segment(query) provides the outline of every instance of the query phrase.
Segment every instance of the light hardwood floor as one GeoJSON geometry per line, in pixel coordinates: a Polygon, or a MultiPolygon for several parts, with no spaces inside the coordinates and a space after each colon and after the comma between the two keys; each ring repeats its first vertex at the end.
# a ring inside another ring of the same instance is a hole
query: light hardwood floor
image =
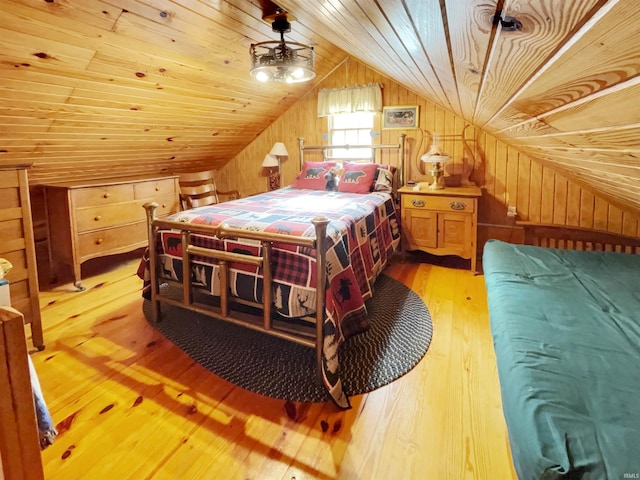
{"type": "Polygon", "coordinates": [[[459,269],[420,263],[393,263],[386,272],[409,286],[423,298],[433,316],[434,334],[430,348],[420,363],[402,378],[369,394],[352,397],[353,409],[340,412],[331,403],[295,404],[295,412],[285,410],[285,402],[256,395],[220,379],[195,363],[151,327],[142,315],[137,256],[117,257],[96,272],[82,273],[86,292],[74,292],[70,284],[40,293],[46,349],[32,354],[49,408],[61,432],[56,442],[42,453],[46,480],[100,479],[256,479],[385,479],[492,479],[515,479],[508,445],[489,325],[483,276],[459,269]]]}

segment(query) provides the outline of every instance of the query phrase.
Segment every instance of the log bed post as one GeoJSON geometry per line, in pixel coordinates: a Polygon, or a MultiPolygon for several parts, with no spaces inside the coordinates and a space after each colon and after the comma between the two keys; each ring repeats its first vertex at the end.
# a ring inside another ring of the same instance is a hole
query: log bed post
{"type": "Polygon", "coordinates": [[[160,311],[160,303],[158,299],[159,287],[157,280],[157,252],[155,247],[156,237],[156,227],[152,224],[156,218],[156,210],[159,205],[155,202],[153,202],[144,204],[147,217],[148,252],[149,258],[149,271],[150,291],[151,311],[152,321],[156,323],[159,319],[160,311]]]}
{"type": "Polygon", "coordinates": [[[330,220],[325,217],[316,217],[311,221],[315,227],[316,241],[316,341],[316,354],[317,372],[322,382],[323,358],[325,308],[326,284],[327,280],[326,255],[328,244],[326,236],[327,226],[330,220]]]}
{"type": "Polygon", "coordinates": [[[272,243],[267,241],[262,242],[263,260],[262,259],[263,282],[263,326],[265,330],[270,330],[272,326],[271,321],[272,289],[272,268],[271,270],[272,253],[271,249],[272,243]]]}
{"type": "Polygon", "coordinates": [[[193,299],[192,290],[191,264],[190,260],[189,249],[191,238],[190,232],[186,230],[181,231],[182,257],[182,262],[183,266],[182,268],[183,298],[183,302],[185,306],[191,305],[193,299]]]}

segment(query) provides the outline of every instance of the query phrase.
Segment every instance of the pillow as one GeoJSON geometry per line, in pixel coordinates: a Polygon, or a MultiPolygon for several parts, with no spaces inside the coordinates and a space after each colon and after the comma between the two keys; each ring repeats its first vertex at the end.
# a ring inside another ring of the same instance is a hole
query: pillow
{"type": "Polygon", "coordinates": [[[373,191],[384,192],[393,192],[394,180],[394,176],[397,169],[391,165],[378,165],[378,167],[374,181],[373,191]]]}
{"type": "Polygon", "coordinates": [[[374,163],[357,163],[346,163],[343,165],[343,169],[338,186],[338,192],[361,193],[368,193],[372,191],[378,165],[374,163]]]}
{"type": "Polygon", "coordinates": [[[302,169],[292,184],[293,188],[320,190],[325,190],[327,181],[324,175],[336,166],[336,162],[332,161],[320,162],[311,162],[305,161],[302,169]]]}

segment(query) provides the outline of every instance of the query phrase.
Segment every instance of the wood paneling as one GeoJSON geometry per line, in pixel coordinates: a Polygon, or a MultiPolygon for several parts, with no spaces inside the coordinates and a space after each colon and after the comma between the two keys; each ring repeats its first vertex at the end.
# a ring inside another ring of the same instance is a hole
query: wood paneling
{"type": "MultiPolygon", "coordinates": [[[[622,204],[614,205],[604,197],[593,193],[589,183],[574,175],[578,182],[568,180],[572,171],[585,176],[591,171],[575,161],[572,166],[559,172],[557,163],[538,161],[477,128],[470,127],[465,131],[476,161],[471,179],[483,188],[483,196],[480,200],[479,215],[480,231],[488,225],[512,227],[515,221],[506,215],[508,205],[516,206],[519,220],[580,226],[591,226],[616,233],[640,236],[640,217],[622,204]]],[[[404,178],[425,181],[429,179],[418,159],[429,148],[433,132],[441,135],[440,147],[452,155],[454,163],[460,163],[462,157],[469,157],[459,137],[466,124],[461,118],[439,107],[357,61],[350,59],[342,64],[339,68],[313,91],[307,94],[220,171],[218,182],[222,189],[238,189],[244,195],[266,191],[266,179],[261,176],[260,163],[275,141],[284,141],[290,154],[288,160],[282,163],[283,185],[290,184],[299,170],[299,159],[297,151],[297,137],[304,137],[307,144],[323,143],[322,133],[328,133],[326,120],[317,118],[317,89],[376,82],[383,84],[383,100],[385,104],[410,104],[419,106],[419,128],[403,131],[407,136],[407,167],[404,178]]],[[[381,135],[373,139],[382,143],[395,143],[398,130],[380,130],[379,119],[375,130],[381,135]]],[[[624,195],[639,195],[633,189],[624,195]]],[[[486,234],[479,232],[479,238],[485,238],[486,234]]]]}
{"type": "MultiPolygon", "coordinates": [[[[634,230],[640,210],[640,107],[640,39],[640,13],[634,0],[500,0],[338,0],[330,2],[280,0],[278,4],[296,17],[286,39],[315,46],[317,78],[308,84],[258,84],[249,76],[249,44],[278,38],[262,17],[269,0],[168,0],[160,3],[147,0],[0,0],[0,164],[34,162],[30,178],[33,185],[73,179],[97,180],[119,174],[127,177],[221,168],[247,194],[262,190],[267,181],[260,176],[260,163],[271,142],[284,140],[293,156],[283,164],[285,179],[291,180],[298,169],[294,156],[297,136],[304,136],[307,143],[321,143],[327,126],[312,113],[318,88],[375,82],[383,82],[385,105],[420,105],[422,130],[410,133],[407,145],[413,155],[409,176],[420,177],[417,154],[425,150],[433,133],[458,136],[466,123],[478,158],[473,177],[489,191],[485,220],[493,224],[505,223],[503,205],[515,203],[522,216],[590,223],[589,207],[579,200],[581,213],[556,211],[573,204],[553,187],[556,174],[626,214],[605,216],[600,209],[598,224],[634,230]],[[515,17],[522,27],[511,31],[504,22],[515,17]]],[[[453,141],[444,146],[458,159],[464,155],[462,145],[453,141]]],[[[377,129],[380,141],[393,141],[394,132],[377,129]]]]}
{"type": "MultiPolygon", "coordinates": [[[[338,23],[351,25],[348,39],[336,35],[333,41],[352,56],[436,105],[479,127],[508,144],[512,144],[534,161],[544,161],[545,168],[559,165],[559,172],[625,211],[640,211],[640,196],[633,185],[640,175],[636,141],[624,146],[607,136],[613,131],[623,131],[626,139],[637,138],[640,125],[637,115],[638,57],[640,53],[638,10],[634,0],[593,0],[577,2],[544,1],[442,1],[376,2],[378,12],[366,8],[368,15],[363,19],[354,3],[363,7],[367,2],[360,0],[341,0],[333,13],[338,23]],[[608,175],[609,167],[591,163],[578,171],[560,160],[569,154],[576,160],[592,159],[596,153],[610,164],[635,167],[613,176],[608,175]],[[494,21],[495,15],[516,17],[523,26],[518,30],[510,31],[494,21]],[[382,41],[368,33],[372,28],[380,29],[381,20],[392,26],[382,41]],[[388,62],[386,54],[391,48],[397,56],[394,62],[388,62]],[[592,131],[599,132],[598,140],[589,138],[592,131]],[[428,87],[421,79],[428,78],[428,87]]],[[[314,18],[314,5],[300,0],[281,0],[282,6],[296,13],[300,21],[313,27],[326,26],[326,19],[314,18]]]]}
{"type": "MultiPolygon", "coordinates": [[[[278,38],[268,22],[263,21],[261,6],[245,1],[213,2],[195,1],[169,1],[159,6],[147,1],[127,0],[46,2],[33,0],[1,0],[0,5],[0,76],[0,163],[26,159],[35,162],[31,178],[33,184],[66,180],[70,177],[91,180],[113,176],[116,172],[125,176],[142,175],[220,167],[230,159],[302,95],[309,85],[257,85],[249,75],[249,44],[278,38]]],[[[345,58],[347,54],[294,21],[288,39],[314,44],[318,63],[317,71],[319,80],[345,58]]]]}

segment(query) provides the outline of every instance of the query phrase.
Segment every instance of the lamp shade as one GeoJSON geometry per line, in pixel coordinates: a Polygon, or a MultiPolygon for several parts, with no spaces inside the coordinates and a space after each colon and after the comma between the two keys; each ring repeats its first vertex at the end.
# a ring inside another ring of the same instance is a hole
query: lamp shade
{"type": "Polygon", "coordinates": [[[420,157],[421,161],[426,162],[440,162],[445,163],[449,161],[450,160],[450,156],[448,154],[444,153],[433,153],[429,152],[424,154],[420,157]]]}
{"type": "Polygon", "coordinates": [[[427,152],[420,157],[421,161],[426,162],[447,162],[450,160],[450,156],[446,153],[441,150],[438,144],[438,135],[434,133],[433,142],[428,152],[427,152]]]}
{"type": "Polygon", "coordinates": [[[269,153],[269,155],[276,156],[288,156],[288,152],[283,142],[276,142],[269,153]]]}
{"type": "Polygon", "coordinates": [[[276,16],[272,24],[272,31],[280,33],[280,40],[263,42],[252,44],[250,48],[251,66],[251,75],[260,82],[278,82],[295,83],[304,82],[315,78],[314,65],[314,48],[309,46],[295,42],[285,42],[284,33],[290,32],[291,27],[285,12],[276,16]]]}
{"type": "Polygon", "coordinates": [[[272,155],[271,154],[267,154],[264,158],[263,162],[262,163],[262,167],[265,168],[278,167],[279,165],[278,159],[272,155]]]}

